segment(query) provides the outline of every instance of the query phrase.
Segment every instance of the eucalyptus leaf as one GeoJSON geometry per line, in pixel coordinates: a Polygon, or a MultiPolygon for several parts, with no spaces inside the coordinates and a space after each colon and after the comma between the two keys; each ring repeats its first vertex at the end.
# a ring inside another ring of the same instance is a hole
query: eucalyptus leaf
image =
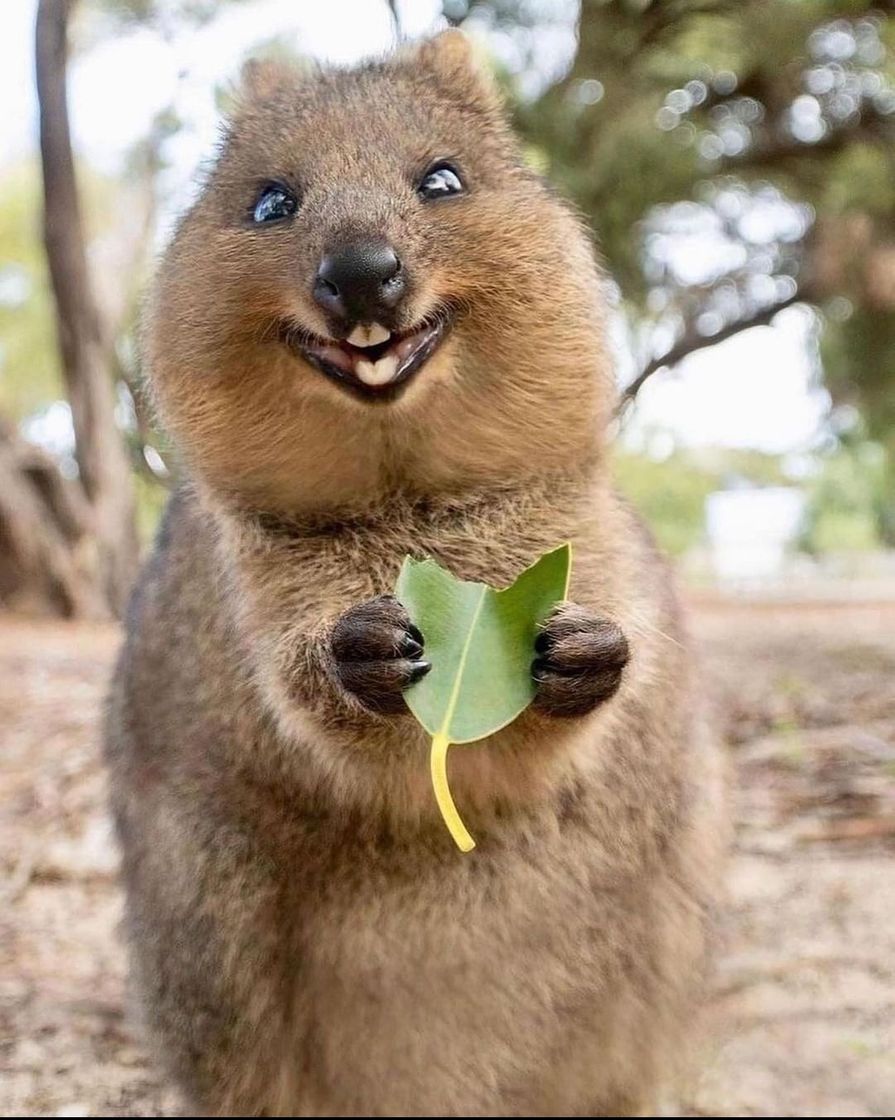
{"type": "Polygon", "coordinates": [[[423,634],[431,672],[404,693],[409,709],[432,737],[431,766],[434,791],[445,822],[461,850],[469,851],[475,846],[457,811],[447,783],[446,760],[449,745],[475,742],[510,724],[534,700],[535,686],[530,673],[537,631],[555,605],[567,596],[571,567],[571,546],[567,543],[541,557],[508,587],[498,591],[483,583],[459,580],[432,560],[405,559],[394,592],[423,634]]]}

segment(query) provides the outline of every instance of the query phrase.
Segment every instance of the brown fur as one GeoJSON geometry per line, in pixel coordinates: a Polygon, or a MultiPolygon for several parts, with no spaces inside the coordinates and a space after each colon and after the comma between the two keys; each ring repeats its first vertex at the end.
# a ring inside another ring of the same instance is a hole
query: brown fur
{"type": "Polygon", "coordinates": [[[614,495],[604,466],[603,433],[614,395],[603,337],[599,277],[579,223],[523,165],[493,93],[471,64],[462,40],[450,33],[388,62],[314,78],[256,67],[214,170],[163,261],[148,322],[147,361],[160,412],[182,454],[190,481],[174,499],[134,601],[109,711],[108,753],[124,860],[133,971],[151,1030],[193,1106],[216,1115],[619,1115],[649,1108],[682,1047],[700,991],[719,849],[718,757],[706,737],[677,607],[663,565],[636,519],[614,495]],[[404,554],[431,555],[460,576],[505,585],[544,551],[569,538],[574,545],[573,602],[551,622],[552,657],[566,659],[533,708],[490,740],[451,752],[451,787],[479,848],[464,857],[454,847],[433,805],[425,734],[407,713],[371,712],[361,689],[350,692],[331,639],[342,618],[367,626],[358,606],[391,589],[404,554]],[[396,402],[370,405],[343,392],[276,339],[275,324],[285,318],[326,334],[308,290],[328,237],[347,228],[386,232],[411,270],[406,326],[445,304],[456,312],[455,329],[396,402]],[[260,178],[301,182],[303,206],[289,227],[249,229],[244,218],[260,178]],[[412,183],[433,158],[454,157],[468,174],[469,195],[424,208],[412,183]]]}

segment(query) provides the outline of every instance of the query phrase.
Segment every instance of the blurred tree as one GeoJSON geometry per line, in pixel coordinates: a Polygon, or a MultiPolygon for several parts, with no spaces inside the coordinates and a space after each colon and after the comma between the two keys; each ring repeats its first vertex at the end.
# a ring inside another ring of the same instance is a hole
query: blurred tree
{"type": "Polygon", "coordinates": [[[108,612],[108,603],[92,572],[95,567],[90,514],[82,491],[61,474],[56,461],[20,435],[16,428],[0,418],[0,600],[39,612],[49,609],[67,616],[100,617],[108,612]]]}
{"type": "Polygon", "coordinates": [[[621,490],[648,522],[663,550],[674,556],[683,555],[701,542],[704,532],[704,510],[706,497],[720,485],[720,472],[708,469],[698,464],[685,454],[675,453],[661,460],[655,460],[645,455],[618,450],[614,462],[616,477],[621,490]]]}
{"type": "Polygon", "coordinates": [[[5,174],[0,187],[0,295],[0,330],[3,376],[0,380],[0,412],[18,423],[42,407],[57,394],[58,365],[53,336],[53,306],[48,284],[45,256],[41,245],[34,213],[34,201],[39,189],[37,169],[30,163],[17,166],[5,174]]]}
{"type": "MultiPolygon", "coordinates": [[[[888,0],[442,0],[448,22],[483,25],[513,97],[518,122],[534,160],[564,187],[596,228],[636,357],[630,392],[689,353],[771,318],[794,301],[818,311],[824,378],[837,406],[848,406],[863,419],[843,441],[862,434],[889,451],[869,509],[891,544],[895,539],[895,44],[888,0]]],[[[149,135],[137,142],[126,177],[135,195],[108,206],[109,186],[79,169],[79,207],[86,211],[79,242],[89,245],[91,296],[77,284],[77,304],[94,304],[94,358],[103,366],[106,422],[111,401],[124,451],[115,453],[122,478],[135,465],[140,518],[157,507],[162,497],[153,479],[164,473],[158,441],[140,397],[132,331],[135,289],[153,215],[153,187],[163,144],[181,122],[163,111],[149,135]],[[102,221],[90,220],[93,199],[102,221]]],[[[102,559],[92,501],[86,497],[91,472],[69,455],[52,479],[53,461],[23,444],[12,425],[0,425],[0,569],[22,573],[41,556],[54,578],[37,580],[55,605],[77,612],[91,602],[118,605],[123,582],[102,559]],[[16,511],[33,526],[41,509],[46,539],[38,546],[11,523],[16,511]],[[74,589],[79,580],[105,584],[98,598],[74,589]]],[[[0,410],[17,422],[59,394],[51,385],[61,369],[50,347],[54,309],[46,287],[46,264],[28,233],[29,169],[6,177],[0,208],[0,322],[4,341],[0,410]]],[[[234,0],[42,0],[44,13],[78,12],[71,32],[75,50],[88,50],[107,36],[145,27],[172,40],[186,28],[208,22],[234,0]]],[[[663,531],[672,549],[696,538],[699,501],[706,479],[676,460],[642,468],[621,464],[643,505],[653,483],[675,476],[674,517],[663,531]]],[[[816,491],[819,508],[854,491],[830,486],[816,491]]],[[[96,407],[81,407],[82,433],[95,423],[96,407]]],[[[386,0],[399,33],[401,2],[386,0]]],[[[123,534],[132,534],[133,518],[120,518],[123,534]]],[[[0,579],[0,601],[10,598],[9,584],[0,579]]]]}
{"type": "MultiPolygon", "coordinates": [[[[61,366],[71,411],[78,471],[77,483],[61,487],[78,493],[78,500],[68,505],[82,517],[75,540],[80,548],[83,537],[91,540],[93,563],[89,577],[110,612],[121,612],[136,568],[138,555],[131,476],[127,454],[115,420],[115,388],[108,361],[109,339],[92,287],[70,132],[67,97],[68,27],[77,0],[39,0],[35,36],[36,78],[40,115],[40,145],[44,193],[44,241],[55,306],[61,366]]],[[[58,513],[49,502],[43,501],[48,520],[58,513]]],[[[7,511],[7,520],[14,518],[14,511],[7,511]]]]}
{"type": "Polygon", "coordinates": [[[122,182],[115,185],[116,206],[109,205],[112,190],[95,176],[76,169],[69,128],[66,83],[69,47],[88,47],[110,33],[143,25],[170,37],[186,25],[205,23],[221,11],[219,0],[39,0],[35,40],[44,200],[44,253],[32,225],[34,194],[31,169],[26,166],[4,178],[0,225],[4,265],[0,272],[0,324],[3,328],[0,451],[0,601],[40,606],[68,614],[120,614],[138,562],[138,522],[162,500],[158,488],[134,477],[133,467],[155,483],[166,474],[139,384],[131,335],[135,297],[154,217],[154,178],[160,166],[159,149],[176,124],[162,112],[148,135],[135,143],[122,182]],[[15,424],[27,420],[26,430],[51,430],[51,443],[64,444],[69,418],[75,446],[57,446],[54,458],[24,440],[15,424]],[[68,407],[54,403],[60,372],[68,407]],[[91,222],[93,201],[104,221],[91,222]],[[51,348],[55,322],[58,356],[51,348]]]}
{"type": "MultiPolygon", "coordinates": [[[[891,0],[580,0],[443,0],[448,21],[487,27],[506,67],[515,73],[517,122],[554,177],[592,222],[629,323],[637,367],[626,396],[631,399],[646,379],[695,351],[765,322],[796,301],[815,307],[824,319],[824,379],[835,400],[852,402],[866,418],[872,435],[887,445],[895,462],[895,55],[891,0]],[[548,51],[561,57],[559,65],[544,59],[548,51]]],[[[895,543],[895,465],[889,513],[882,518],[891,543],[895,543]]]]}
{"type": "MultiPolygon", "coordinates": [[[[666,432],[646,433],[646,453],[616,448],[614,466],[619,488],[646,519],[662,548],[673,556],[682,556],[705,540],[705,502],[710,493],[733,483],[755,486],[786,486],[792,484],[780,456],[749,449],[701,448],[675,448],[672,441],[657,456],[655,447],[649,448],[653,435],[661,445],[670,439],[666,432]]],[[[817,498],[816,507],[820,514],[827,507],[825,494],[812,489],[817,498]]],[[[862,492],[862,510],[867,506],[862,492]]]]}
{"type": "Polygon", "coordinates": [[[869,551],[878,547],[880,542],[880,509],[885,506],[886,468],[885,455],[881,446],[852,431],[821,457],[819,474],[808,485],[808,501],[802,545],[807,551],[820,554],[832,551],[869,551]]]}

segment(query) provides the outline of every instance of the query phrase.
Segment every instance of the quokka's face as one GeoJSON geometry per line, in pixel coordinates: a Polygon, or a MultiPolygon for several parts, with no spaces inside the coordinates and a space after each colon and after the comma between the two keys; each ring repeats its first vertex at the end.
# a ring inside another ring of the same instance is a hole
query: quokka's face
{"type": "Polygon", "coordinates": [[[199,204],[191,237],[202,257],[202,275],[215,294],[209,307],[206,291],[196,291],[197,313],[217,343],[244,347],[247,366],[275,351],[289,355],[302,394],[334,396],[376,408],[403,399],[411,388],[450,378],[464,341],[473,346],[476,326],[499,338],[507,307],[539,297],[522,262],[536,217],[525,206],[544,192],[522,162],[493,92],[472,67],[464,40],[448,34],[401,58],[358,71],[312,76],[266,63],[249,75],[243,97],[199,204]]]}
{"type": "Polygon", "coordinates": [[[267,63],[251,71],[216,164],[164,257],[148,318],[145,353],[160,416],[193,470],[212,487],[258,505],[289,509],[357,504],[391,489],[419,492],[512,480],[578,463],[598,437],[601,403],[612,399],[601,338],[599,284],[589,242],[575,219],[525,165],[492,85],[475,67],[463,35],[448,33],[387,60],[351,71],[310,75],[267,63]]]}

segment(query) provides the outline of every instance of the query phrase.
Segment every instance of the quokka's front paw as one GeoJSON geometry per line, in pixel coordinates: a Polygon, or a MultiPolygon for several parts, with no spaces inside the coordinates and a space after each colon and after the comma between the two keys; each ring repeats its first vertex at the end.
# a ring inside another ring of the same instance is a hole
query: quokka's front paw
{"type": "Polygon", "coordinates": [[[369,710],[381,713],[397,713],[407,710],[402,697],[403,690],[426,674],[432,666],[423,657],[423,635],[411,621],[405,609],[392,595],[382,595],[348,609],[337,619],[331,635],[331,651],[337,675],[342,687],[369,710]]]}
{"type": "Polygon", "coordinates": [[[532,664],[532,675],[538,685],[534,706],[546,714],[566,717],[583,716],[611,697],[620,685],[623,671],[629,659],[629,645],[621,629],[611,620],[594,616],[574,605],[562,606],[548,618],[535,642],[536,657],[532,664]]]}

